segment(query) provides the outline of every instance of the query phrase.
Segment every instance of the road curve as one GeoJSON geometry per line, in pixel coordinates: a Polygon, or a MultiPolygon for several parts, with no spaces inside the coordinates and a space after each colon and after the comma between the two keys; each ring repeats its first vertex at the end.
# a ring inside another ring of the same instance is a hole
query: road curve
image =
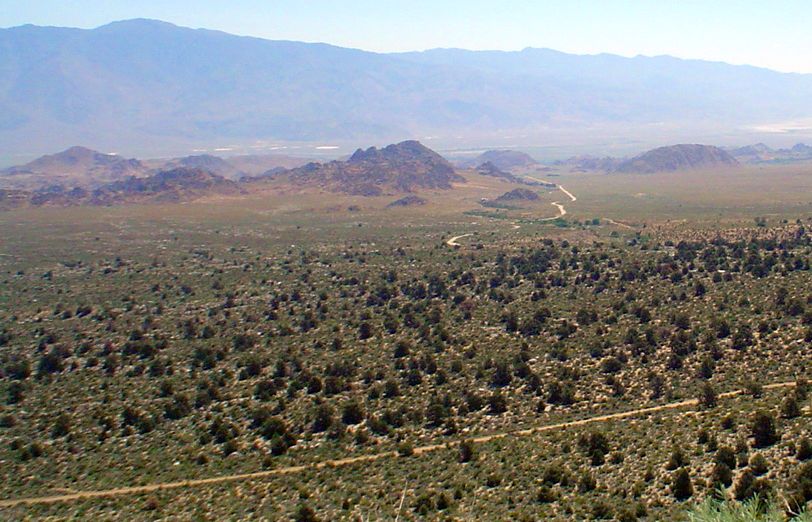
{"type": "MultiPolygon", "coordinates": [[[[103,490],[86,491],[56,495],[0,500],[0,508],[11,508],[25,505],[50,504],[97,498],[105,498],[146,493],[174,489],[225,483],[300,473],[309,470],[340,467],[360,463],[367,463],[399,455],[395,450],[381,453],[340,459],[328,460],[306,465],[293,466],[258,472],[185,480],[103,490]]],[[[643,408],[617,413],[600,415],[577,420],[539,426],[526,429],[499,433],[465,439],[475,443],[483,443],[494,440],[515,437],[519,437],[597,423],[689,407],[699,405],[696,398],[663,405],[643,408]]],[[[463,440],[456,440],[438,444],[424,445],[414,449],[414,455],[420,455],[459,445],[463,440]]],[[[775,389],[795,386],[795,381],[770,384],[763,387],[765,389],[775,389]]],[[[744,389],[719,394],[718,399],[730,398],[744,393],[744,389]]]]}
{"type": "Polygon", "coordinates": [[[458,240],[463,238],[468,237],[473,235],[473,233],[468,233],[466,234],[459,235],[451,238],[446,242],[447,245],[453,247],[461,246],[458,242],[458,240]]]}

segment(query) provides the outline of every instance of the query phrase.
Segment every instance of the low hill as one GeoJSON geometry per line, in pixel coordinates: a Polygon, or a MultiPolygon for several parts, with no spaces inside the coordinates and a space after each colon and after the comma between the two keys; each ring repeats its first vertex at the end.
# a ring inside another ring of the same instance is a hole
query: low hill
{"type": "Polygon", "coordinates": [[[161,166],[160,170],[171,170],[177,168],[182,168],[201,169],[220,176],[233,180],[237,180],[246,174],[238,169],[228,161],[217,156],[205,154],[203,155],[195,155],[178,158],[168,161],[161,166]]]}
{"type": "Polygon", "coordinates": [[[494,201],[501,202],[528,201],[535,201],[539,200],[539,195],[535,192],[528,189],[518,188],[501,195],[494,201]]]}
{"type": "Polygon", "coordinates": [[[227,157],[226,161],[236,169],[248,176],[257,176],[273,169],[291,169],[301,167],[310,161],[301,157],[290,156],[279,154],[256,154],[254,155],[240,155],[227,157]]]}
{"type": "Polygon", "coordinates": [[[387,208],[407,207],[412,206],[421,206],[426,204],[426,200],[418,196],[411,194],[399,199],[392,202],[387,205],[387,208]]]}
{"type": "Polygon", "coordinates": [[[622,159],[608,156],[602,157],[587,155],[575,156],[563,161],[556,162],[556,165],[571,167],[572,170],[577,172],[598,171],[610,172],[616,169],[624,160],[622,159]]]}
{"type": "Polygon", "coordinates": [[[514,168],[519,168],[526,167],[538,164],[537,161],[527,154],[519,151],[511,150],[488,150],[475,158],[461,162],[460,165],[466,168],[472,168],[486,163],[490,163],[502,170],[510,170],[514,168]]]}
{"type": "Polygon", "coordinates": [[[466,181],[463,177],[456,173],[453,166],[440,155],[416,141],[406,141],[381,149],[372,147],[365,150],[359,149],[346,161],[334,161],[327,163],[311,163],[302,167],[278,173],[272,173],[267,177],[273,179],[285,178],[292,183],[301,187],[318,187],[325,190],[350,194],[370,196],[380,195],[386,192],[411,192],[418,189],[450,189],[453,183],[466,181]]]}
{"type": "Polygon", "coordinates": [[[726,167],[726,168],[739,166],[739,162],[727,152],[715,146],[692,144],[681,144],[672,146],[662,147],[651,150],[621,163],[616,167],[615,172],[624,173],[648,173],[669,172],[685,170],[726,167]]]}
{"type": "Polygon", "coordinates": [[[750,145],[733,149],[728,152],[739,161],[752,162],[763,161],[771,159],[775,154],[776,151],[763,143],[757,143],[759,144],[750,145]]]}
{"type": "Polygon", "coordinates": [[[476,173],[485,176],[501,178],[512,183],[520,183],[521,181],[515,176],[498,168],[494,163],[489,161],[480,165],[475,169],[476,173]]]}
{"type": "Polygon", "coordinates": [[[28,189],[33,190],[57,184],[72,187],[78,186],[86,188],[91,188],[132,176],[145,176],[149,169],[141,162],[135,159],[126,159],[114,154],[105,154],[85,147],[75,146],[56,154],[46,155],[24,165],[12,167],[0,171],[0,186],[7,188],[28,189]]]}

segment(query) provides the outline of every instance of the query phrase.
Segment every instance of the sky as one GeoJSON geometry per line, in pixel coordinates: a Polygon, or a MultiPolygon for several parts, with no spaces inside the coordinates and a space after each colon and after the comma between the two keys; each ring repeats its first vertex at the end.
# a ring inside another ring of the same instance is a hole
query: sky
{"type": "Polygon", "coordinates": [[[519,50],[528,47],[544,47],[577,54],[660,55],[755,65],[785,72],[812,73],[812,0],[411,0],[407,1],[379,0],[0,0],[0,28],[29,24],[92,28],[117,20],[136,18],[157,19],[188,27],[215,29],[235,34],[266,38],[328,43],[378,52],[408,51],[442,47],[473,49],[519,50]]]}

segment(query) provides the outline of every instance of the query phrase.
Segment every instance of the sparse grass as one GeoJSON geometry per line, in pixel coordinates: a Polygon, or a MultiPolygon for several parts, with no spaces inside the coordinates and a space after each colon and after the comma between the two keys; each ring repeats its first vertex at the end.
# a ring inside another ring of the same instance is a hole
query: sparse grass
{"type": "MultiPolygon", "coordinates": [[[[709,497],[699,505],[689,511],[686,519],[690,522],[784,522],[787,518],[787,513],[779,505],[778,501],[774,500],[766,502],[760,499],[752,499],[744,502],[728,501],[719,501],[709,497]]],[[[799,522],[807,522],[812,521],[812,516],[807,512],[793,514],[792,520],[799,522]]]]}

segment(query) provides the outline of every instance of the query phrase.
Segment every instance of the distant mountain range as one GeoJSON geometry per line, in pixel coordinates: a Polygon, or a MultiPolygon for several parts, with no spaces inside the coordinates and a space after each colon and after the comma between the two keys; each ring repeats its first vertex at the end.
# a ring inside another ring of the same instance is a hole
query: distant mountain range
{"type": "Polygon", "coordinates": [[[270,170],[298,167],[307,163],[306,159],[279,155],[257,155],[223,158],[211,155],[196,155],[178,158],[144,160],[128,159],[112,154],[106,154],[80,146],[74,146],[58,153],[46,155],[25,164],[0,170],[0,189],[35,190],[56,185],[66,188],[94,189],[106,184],[132,177],[145,177],[163,171],[179,168],[200,169],[233,180],[266,173],[270,170]]]}
{"type": "Polygon", "coordinates": [[[812,146],[801,143],[796,144],[792,148],[784,149],[774,149],[762,143],[756,144],[730,150],[729,152],[735,157],[741,161],[751,163],[787,163],[812,160],[812,146]]]}
{"type": "Polygon", "coordinates": [[[417,53],[381,54],[317,44],[240,37],[214,31],[189,29],[151,20],[129,20],[90,30],[28,26],[0,30],[0,154],[41,153],[79,143],[92,143],[105,150],[140,150],[168,146],[191,148],[201,143],[254,143],[258,140],[371,142],[407,136],[492,136],[519,133],[532,137],[539,132],[605,126],[618,130],[666,124],[688,129],[714,127],[722,130],[755,123],[793,120],[812,116],[812,75],[784,74],[758,68],[662,57],[577,56],[544,49],[503,52],[436,50],[417,53]]]}

